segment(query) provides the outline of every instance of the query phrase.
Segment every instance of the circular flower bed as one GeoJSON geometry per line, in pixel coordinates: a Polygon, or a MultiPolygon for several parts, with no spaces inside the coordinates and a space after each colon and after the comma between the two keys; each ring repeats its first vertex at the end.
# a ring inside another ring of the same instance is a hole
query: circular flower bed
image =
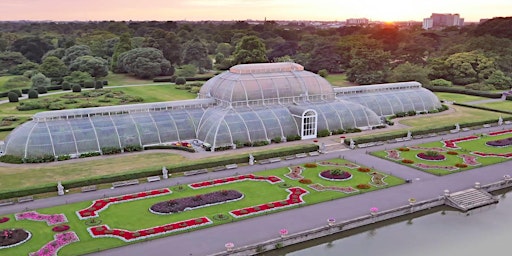
{"type": "Polygon", "coordinates": [[[10,220],[10,218],[6,217],[1,217],[0,219],[0,223],[4,223],[10,220]]]}
{"type": "Polygon", "coordinates": [[[445,160],[446,157],[443,155],[436,152],[437,154],[426,152],[428,153],[421,153],[417,154],[417,157],[424,160],[431,161],[440,161],[445,160]]]}
{"type": "Polygon", "coordinates": [[[512,145],[512,137],[510,138],[506,138],[506,139],[490,141],[486,142],[486,145],[496,147],[506,147],[512,145]]]}
{"type": "Polygon", "coordinates": [[[71,228],[67,225],[56,225],[58,226],[54,226],[52,229],[52,231],[57,232],[63,232],[68,230],[71,228]]]}
{"type": "Polygon", "coordinates": [[[324,179],[334,181],[342,181],[351,179],[353,177],[351,173],[344,171],[338,170],[340,169],[336,169],[334,170],[327,170],[320,173],[319,176],[324,179]]]}
{"type": "Polygon", "coordinates": [[[22,243],[23,243],[28,240],[31,236],[29,232],[22,229],[3,229],[5,230],[0,230],[0,248],[6,248],[13,247],[22,243]]]}

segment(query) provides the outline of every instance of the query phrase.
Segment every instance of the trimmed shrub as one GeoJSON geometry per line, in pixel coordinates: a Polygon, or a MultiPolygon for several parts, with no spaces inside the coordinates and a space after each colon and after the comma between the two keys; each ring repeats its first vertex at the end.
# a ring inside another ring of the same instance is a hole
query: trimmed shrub
{"type": "Polygon", "coordinates": [[[23,159],[21,157],[12,155],[2,155],[4,156],[0,156],[0,162],[16,164],[19,164],[23,163],[23,159]]]}
{"type": "Polygon", "coordinates": [[[121,153],[121,149],[118,147],[102,147],[101,150],[104,156],[105,155],[109,155],[114,154],[121,153]]]}
{"type": "Polygon", "coordinates": [[[303,178],[305,179],[301,179],[300,178],[299,183],[304,184],[312,184],[312,180],[310,179],[303,178]]]}
{"type": "Polygon", "coordinates": [[[177,77],[175,81],[175,84],[178,85],[182,85],[186,84],[186,79],[182,77],[177,77]]]}
{"type": "Polygon", "coordinates": [[[47,88],[43,86],[39,86],[41,87],[37,87],[37,91],[39,94],[43,94],[47,93],[47,88]]]}
{"type": "Polygon", "coordinates": [[[38,94],[39,95],[37,91],[32,89],[30,89],[28,93],[28,98],[30,99],[34,99],[38,98],[38,94]]]}
{"type": "Polygon", "coordinates": [[[64,81],[62,84],[62,90],[71,90],[71,85],[68,81],[64,81]]]}
{"type": "Polygon", "coordinates": [[[10,103],[11,102],[18,102],[19,100],[19,96],[14,92],[9,92],[7,96],[10,103]]]}
{"type": "Polygon", "coordinates": [[[326,69],[322,69],[318,71],[318,75],[324,78],[326,78],[329,74],[329,73],[326,69]]]}
{"type": "Polygon", "coordinates": [[[81,92],[81,86],[77,84],[76,84],[72,86],[72,91],[75,92],[81,92]]]}
{"type": "Polygon", "coordinates": [[[95,84],[94,88],[97,89],[102,89],[103,87],[103,82],[101,81],[96,81],[95,84]]]}
{"type": "Polygon", "coordinates": [[[141,151],[144,149],[139,145],[127,145],[124,147],[124,151],[126,152],[130,152],[141,151]]]}
{"type": "Polygon", "coordinates": [[[320,137],[325,137],[330,136],[330,131],[328,130],[319,130],[317,136],[320,137]]]}
{"type": "Polygon", "coordinates": [[[17,89],[12,90],[9,92],[13,92],[16,93],[19,98],[20,96],[21,98],[22,94],[21,90],[17,89]]]}
{"type": "Polygon", "coordinates": [[[84,87],[87,88],[94,88],[95,84],[95,81],[93,80],[88,80],[84,81],[84,87]]]}

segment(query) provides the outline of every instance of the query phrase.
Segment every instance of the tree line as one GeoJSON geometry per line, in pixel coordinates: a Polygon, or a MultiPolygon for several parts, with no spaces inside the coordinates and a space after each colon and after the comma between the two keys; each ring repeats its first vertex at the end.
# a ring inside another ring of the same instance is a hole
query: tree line
{"type": "Polygon", "coordinates": [[[442,30],[427,31],[418,26],[401,27],[393,24],[377,24],[366,26],[350,26],[328,29],[311,26],[298,22],[278,23],[273,21],[251,24],[245,21],[223,22],[191,22],[157,21],[137,22],[131,21],[71,22],[0,22],[0,74],[24,75],[28,80],[19,77],[15,84],[32,82],[37,86],[66,83],[79,83],[89,79],[98,79],[106,76],[109,72],[126,73],[142,78],[174,75],[189,76],[214,70],[225,70],[236,64],[291,61],[303,65],[307,70],[324,75],[331,73],[344,73],[349,81],[358,84],[368,84],[416,80],[426,85],[459,85],[478,90],[509,89],[512,83],[512,17],[490,19],[480,24],[459,27],[449,27],[442,30]]]}

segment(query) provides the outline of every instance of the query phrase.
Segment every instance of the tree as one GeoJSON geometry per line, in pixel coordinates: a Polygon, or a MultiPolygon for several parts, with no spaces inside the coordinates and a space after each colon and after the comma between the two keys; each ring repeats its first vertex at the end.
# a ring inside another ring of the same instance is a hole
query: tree
{"type": "Polygon", "coordinates": [[[34,36],[26,37],[17,40],[12,43],[11,50],[14,51],[19,52],[25,56],[29,60],[36,63],[41,63],[41,59],[44,54],[53,48],[52,44],[47,40],[34,36]]]}
{"type": "Polygon", "coordinates": [[[14,75],[19,75],[23,74],[27,71],[36,70],[38,70],[39,64],[30,61],[26,61],[26,62],[19,64],[9,70],[9,74],[10,73],[14,75]]]}
{"type": "Polygon", "coordinates": [[[206,69],[212,69],[212,64],[211,60],[208,56],[208,52],[205,44],[204,44],[197,38],[187,43],[183,56],[183,64],[190,64],[194,65],[199,68],[200,72],[206,69]]]}
{"type": "Polygon", "coordinates": [[[123,33],[120,38],[118,43],[115,45],[114,52],[112,58],[112,70],[117,73],[117,64],[119,56],[122,53],[128,51],[132,49],[132,44],[130,39],[130,35],[127,33],[123,33]]]}
{"type": "Polygon", "coordinates": [[[32,87],[35,88],[49,86],[51,83],[51,79],[47,78],[44,74],[40,73],[33,75],[31,79],[32,83],[32,87]]]}
{"type": "Polygon", "coordinates": [[[259,63],[269,62],[266,56],[266,50],[265,46],[261,40],[261,39],[256,36],[245,36],[237,43],[234,55],[234,64],[259,63]]]}
{"type": "Polygon", "coordinates": [[[85,56],[81,56],[77,58],[68,66],[71,71],[80,71],[89,73],[93,77],[97,78],[104,77],[108,75],[108,61],[100,57],[95,57],[87,55],[85,56]]]}
{"type": "Polygon", "coordinates": [[[176,71],[177,76],[186,77],[192,77],[196,75],[197,71],[197,67],[193,65],[183,65],[179,70],[178,68],[177,73],[176,71]]]}
{"type": "Polygon", "coordinates": [[[512,86],[512,78],[509,77],[505,75],[502,71],[498,70],[491,75],[485,81],[486,84],[493,85],[496,89],[501,90],[507,90],[511,88],[512,86]]]}
{"type": "Polygon", "coordinates": [[[63,48],[58,48],[49,51],[43,55],[42,59],[43,63],[44,61],[47,57],[53,56],[58,58],[61,59],[64,57],[65,53],[65,49],[63,48]]]}
{"type": "Polygon", "coordinates": [[[337,54],[336,48],[334,44],[327,42],[323,41],[316,45],[312,53],[311,54],[311,58],[305,67],[307,69],[313,72],[318,73],[319,70],[326,69],[330,73],[337,73],[341,72],[341,56],[337,54]]]}
{"type": "Polygon", "coordinates": [[[44,59],[42,64],[39,66],[38,70],[47,77],[54,78],[61,78],[65,76],[69,73],[67,68],[63,61],[62,60],[55,56],[49,56],[44,59]]]}
{"type": "Polygon", "coordinates": [[[69,65],[77,58],[81,56],[92,55],[91,49],[86,45],[75,45],[65,50],[64,58],[63,56],[62,58],[63,62],[67,65],[69,65]]]}
{"type": "Polygon", "coordinates": [[[20,52],[12,52],[6,51],[8,52],[0,52],[0,72],[6,72],[20,64],[21,64],[28,61],[20,52]]]}
{"type": "Polygon", "coordinates": [[[487,57],[483,54],[477,51],[470,52],[466,52],[456,53],[451,55],[447,58],[445,62],[445,66],[447,67],[449,78],[448,80],[452,81],[454,84],[463,85],[474,83],[482,82],[490,77],[496,70],[495,64],[493,59],[487,57]]]}
{"type": "Polygon", "coordinates": [[[19,100],[19,96],[14,92],[8,92],[8,96],[7,94],[9,102],[18,102],[19,100]]]}
{"type": "Polygon", "coordinates": [[[174,72],[169,61],[165,59],[161,51],[155,48],[136,48],[129,51],[122,53],[119,57],[118,63],[118,67],[120,71],[133,74],[141,78],[151,78],[158,75],[170,75],[174,72]]]}
{"type": "Polygon", "coordinates": [[[381,83],[385,82],[389,71],[390,54],[380,49],[359,48],[352,51],[352,59],[350,62],[350,67],[347,71],[347,77],[349,81],[354,82],[360,84],[372,84],[381,83]]]}
{"type": "Polygon", "coordinates": [[[407,62],[399,65],[392,70],[390,76],[388,80],[390,82],[398,82],[415,81],[419,82],[424,85],[429,85],[429,80],[428,76],[429,72],[429,69],[424,67],[407,62]]]}
{"type": "Polygon", "coordinates": [[[268,56],[269,60],[274,61],[278,58],[280,57],[287,56],[292,56],[296,54],[299,47],[297,42],[291,41],[288,41],[281,43],[274,46],[268,56]]]}
{"type": "Polygon", "coordinates": [[[233,51],[232,46],[230,44],[226,43],[219,43],[216,48],[216,53],[222,53],[225,57],[230,56],[233,51]]]}

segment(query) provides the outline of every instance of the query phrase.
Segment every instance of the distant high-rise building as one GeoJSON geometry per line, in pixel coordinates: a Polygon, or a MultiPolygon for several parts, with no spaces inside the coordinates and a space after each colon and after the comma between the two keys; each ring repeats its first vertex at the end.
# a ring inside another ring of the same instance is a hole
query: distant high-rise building
{"type": "Polygon", "coordinates": [[[462,17],[461,19],[459,14],[446,14],[432,13],[431,17],[423,19],[423,29],[436,29],[454,26],[462,27],[464,24],[464,20],[462,17]]]}
{"type": "Polygon", "coordinates": [[[349,26],[360,25],[367,25],[369,24],[369,20],[366,18],[349,18],[351,19],[347,19],[345,25],[349,26]]]}

